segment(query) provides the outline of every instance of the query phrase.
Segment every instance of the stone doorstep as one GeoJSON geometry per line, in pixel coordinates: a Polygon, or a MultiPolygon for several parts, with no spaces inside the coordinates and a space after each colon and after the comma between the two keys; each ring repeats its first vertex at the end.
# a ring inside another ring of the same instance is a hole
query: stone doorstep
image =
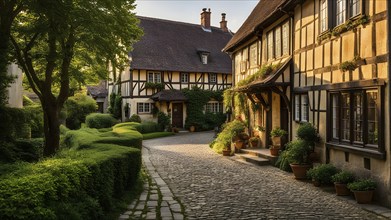
{"type": "Polygon", "coordinates": [[[245,148],[247,149],[242,149],[241,148],[240,153],[253,155],[254,156],[260,157],[266,159],[267,159],[272,163],[270,164],[275,164],[278,158],[278,156],[274,156],[270,154],[270,150],[269,149],[261,148],[245,148]]]}
{"type": "Polygon", "coordinates": [[[250,154],[240,153],[235,153],[236,156],[241,160],[243,160],[250,163],[261,166],[265,166],[270,165],[270,161],[267,159],[256,156],[250,154]]]}

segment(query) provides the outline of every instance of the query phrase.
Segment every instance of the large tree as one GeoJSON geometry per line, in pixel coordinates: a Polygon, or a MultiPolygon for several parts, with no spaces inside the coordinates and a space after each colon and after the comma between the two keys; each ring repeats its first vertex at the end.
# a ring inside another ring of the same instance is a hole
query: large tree
{"type": "Polygon", "coordinates": [[[19,65],[25,73],[31,87],[41,101],[44,113],[44,123],[45,143],[44,154],[48,156],[53,155],[59,147],[59,129],[60,123],[59,116],[64,103],[68,99],[70,88],[70,83],[72,79],[82,78],[83,72],[106,69],[107,60],[116,60],[122,63],[128,63],[128,53],[132,46],[142,33],[138,26],[138,20],[132,12],[135,8],[134,0],[32,0],[28,8],[19,14],[11,35],[11,40],[15,50],[15,54],[19,65]]]}
{"type": "Polygon", "coordinates": [[[19,0],[0,0],[0,80],[0,106],[3,106],[6,102],[7,97],[6,90],[9,85],[13,79],[10,75],[7,74],[7,66],[10,60],[9,52],[10,46],[10,38],[11,28],[14,21],[17,15],[23,10],[24,6],[27,1],[19,0]]]}

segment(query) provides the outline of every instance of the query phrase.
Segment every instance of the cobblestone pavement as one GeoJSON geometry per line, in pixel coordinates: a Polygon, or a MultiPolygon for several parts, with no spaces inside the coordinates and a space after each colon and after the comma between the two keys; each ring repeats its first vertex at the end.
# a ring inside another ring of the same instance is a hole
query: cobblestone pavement
{"type": "Polygon", "coordinates": [[[391,213],[389,209],[371,205],[359,205],[351,198],[338,197],[334,194],[326,191],[322,188],[317,188],[306,182],[294,180],[293,175],[271,166],[260,167],[241,163],[231,160],[215,153],[208,147],[208,143],[213,139],[213,133],[209,132],[195,133],[182,134],[171,137],[144,141],[144,145],[148,150],[149,155],[147,163],[151,162],[149,170],[153,170],[151,176],[163,185],[167,184],[172,193],[175,201],[183,205],[184,217],[170,210],[172,215],[166,219],[213,219],[391,219],[391,213]]]}

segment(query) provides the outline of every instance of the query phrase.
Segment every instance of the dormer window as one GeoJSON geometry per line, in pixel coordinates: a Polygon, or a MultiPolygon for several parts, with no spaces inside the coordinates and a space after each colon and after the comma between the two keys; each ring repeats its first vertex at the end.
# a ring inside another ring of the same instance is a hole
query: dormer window
{"type": "Polygon", "coordinates": [[[208,54],[202,54],[201,56],[202,62],[203,64],[207,64],[208,62],[208,54]]]}
{"type": "Polygon", "coordinates": [[[211,52],[204,48],[199,48],[198,47],[197,52],[200,57],[200,61],[201,59],[202,64],[208,64],[208,57],[210,53],[211,52]]]}

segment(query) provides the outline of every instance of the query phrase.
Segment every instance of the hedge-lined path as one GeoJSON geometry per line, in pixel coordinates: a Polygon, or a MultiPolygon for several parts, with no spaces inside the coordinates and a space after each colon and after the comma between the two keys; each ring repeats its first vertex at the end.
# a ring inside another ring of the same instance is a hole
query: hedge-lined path
{"type": "Polygon", "coordinates": [[[171,191],[167,185],[164,181],[156,171],[154,166],[150,161],[149,156],[150,158],[149,148],[144,147],[142,151],[143,166],[148,176],[147,180],[144,184],[144,190],[138,199],[134,201],[128,206],[128,210],[122,214],[119,218],[120,220],[129,219],[141,219],[152,220],[156,219],[167,220],[180,220],[184,219],[183,211],[183,207],[173,195],[171,191]]]}
{"type": "Polygon", "coordinates": [[[148,148],[149,157],[147,163],[151,162],[153,172],[151,176],[156,179],[156,183],[167,183],[173,194],[172,198],[178,198],[185,208],[184,219],[324,219],[386,219],[391,218],[391,210],[372,205],[358,205],[350,198],[342,198],[318,188],[314,187],[308,183],[295,180],[292,175],[271,166],[261,167],[240,163],[217,154],[210,149],[208,144],[213,138],[214,132],[193,133],[181,134],[175,136],[144,141],[143,145],[148,148]]]}

